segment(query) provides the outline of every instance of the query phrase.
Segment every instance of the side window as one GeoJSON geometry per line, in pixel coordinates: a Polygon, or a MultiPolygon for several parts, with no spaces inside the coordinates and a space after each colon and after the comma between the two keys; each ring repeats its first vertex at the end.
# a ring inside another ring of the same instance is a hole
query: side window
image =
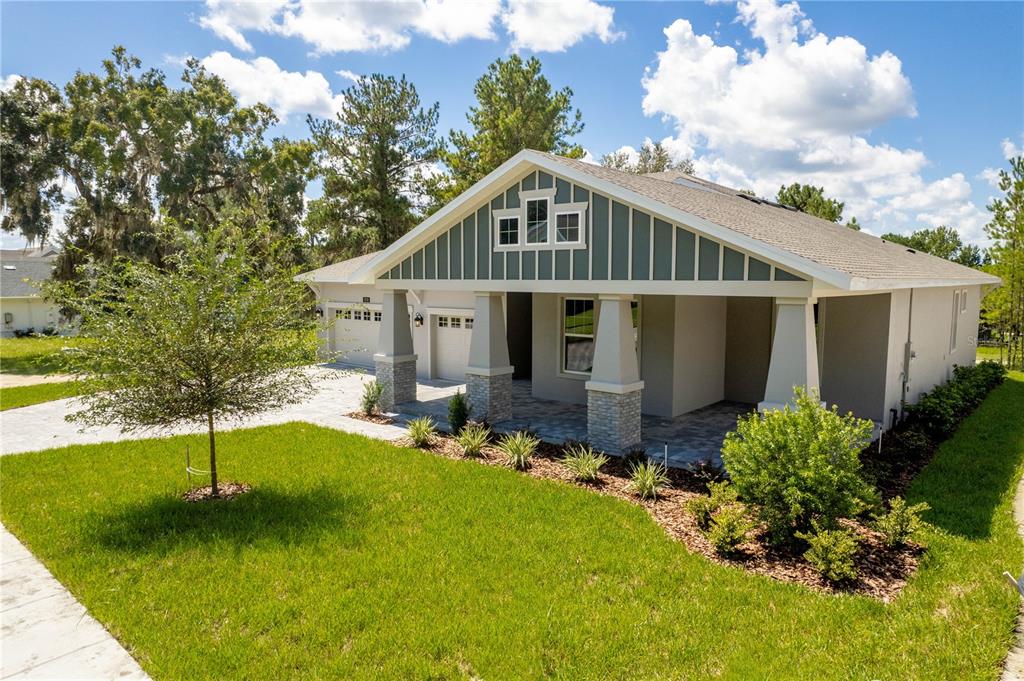
{"type": "Polygon", "coordinates": [[[562,334],[562,367],[564,372],[589,374],[592,370],[595,341],[595,326],[594,321],[595,301],[591,299],[565,299],[563,307],[562,334]]]}
{"type": "Polygon", "coordinates": [[[500,218],[498,226],[499,228],[499,245],[517,245],[519,242],[519,218],[511,217],[513,218],[500,218]]]}
{"type": "Polygon", "coordinates": [[[526,243],[531,244],[548,243],[548,200],[546,199],[531,199],[526,202],[526,243]]]}
{"type": "Polygon", "coordinates": [[[563,213],[556,216],[556,242],[563,243],[574,243],[580,241],[580,213],[563,213]]]}

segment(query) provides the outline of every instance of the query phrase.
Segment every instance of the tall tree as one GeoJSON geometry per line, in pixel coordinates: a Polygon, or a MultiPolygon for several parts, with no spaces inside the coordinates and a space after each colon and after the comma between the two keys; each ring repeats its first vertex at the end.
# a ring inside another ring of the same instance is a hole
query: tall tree
{"type": "Polygon", "coordinates": [[[257,231],[229,223],[196,235],[177,228],[156,234],[166,255],[163,266],[121,257],[109,264],[90,265],[90,275],[84,285],[51,281],[47,295],[81,317],[81,333],[91,341],[68,358],[70,371],[85,376],[82,408],[67,418],[86,424],[116,424],[126,431],[150,428],[165,429],[184,424],[202,424],[208,435],[212,496],[219,495],[215,429],[218,422],[243,418],[302,400],[314,392],[311,379],[303,367],[317,360],[316,323],[308,313],[305,286],[293,281],[294,269],[278,268],[267,273],[253,253],[257,231]]]}
{"type": "Polygon", "coordinates": [[[669,170],[675,170],[693,175],[694,167],[691,159],[684,159],[680,161],[674,161],[668,151],[661,142],[645,140],[638,153],[638,159],[636,163],[631,162],[628,153],[621,151],[612,152],[603,156],[599,162],[603,166],[637,174],[645,174],[661,172],[669,170]]]}
{"type": "Polygon", "coordinates": [[[444,151],[442,157],[450,173],[448,180],[435,189],[441,203],[456,196],[519,151],[528,148],[574,158],[581,158],[585,151],[571,139],[583,130],[582,113],[572,105],[573,91],[568,87],[555,91],[542,72],[542,64],[535,56],[525,60],[513,53],[507,60],[498,59],[488,67],[487,72],[477,81],[474,90],[477,102],[466,115],[472,132],[450,131],[450,144],[452,148],[444,151]]]}
{"type": "Polygon", "coordinates": [[[1009,160],[1010,170],[1000,170],[999,188],[1003,193],[1003,197],[995,198],[988,207],[992,214],[992,219],[986,227],[986,233],[993,243],[989,250],[992,262],[985,269],[1001,278],[1003,284],[989,293],[983,301],[983,313],[986,320],[996,331],[1007,349],[1009,365],[1013,368],[1024,369],[1024,155],[1009,160]]]}
{"type": "Polygon", "coordinates": [[[322,239],[325,249],[333,256],[352,256],[388,246],[413,227],[421,211],[425,176],[438,159],[440,148],[436,135],[438,104],[424,108],[414,85],[405,79],[373,74],[358,81],[344,92],[342,109],[333,120],[308,118],[324,182],[324,197],[311,203],[306,230],[322,239]]]}
{"type": "Polygon", "coordinates": [[[67,279],[89,255],[106,263],[121,255],[160,263],[163,257],[156,231],[159,214],[180,219],[195,229],[204,229],[217,223],[224,208],[253,213],[250,225],[269,218],[275,231],[285,235],[297,233],[303,208],[303,192],[309,177],[312,149],[308,142],[265,141],[266,132],[278,120],[267,106],[240,107],[221,79],[207,73],[195,59],[185,65],[182,88],[168,86],[165,75],[157,69],[142,71],[141,62],[117,46],[98,74],[78,72],[62,90],[40,79],[25,79],[0,96],[5,119],[1,154],[19,161],[3,165],[5,228],[30,238],[44,234],[52,223],[52,212],[65,205],[64,250],[57,273],[67,279]]]}
{"type": "MultiPolygon", "coordinates": [[[[788,186],[781,186],[777,196],[777,202],[797,209],[802,212],[807,213],[832,222],[838,223],[842,221],[844,203],[826,196],[823,187],[794,183],[788,186]]],[[[852,229],[859,230],[859,225],[854,218],[846,225],[852,229]]]]}
{"type": "Polygon", "coordinates": [[[925,228],[906,235],[891,233],[884,234],[881,238],[887,241],[900,244],[904,246],[955,262],[968,267],[979,268],[984,264],[981,249],[976,245],[964,243],[956,230],[945,226],[941,226],[935,229],[925,228]]]}

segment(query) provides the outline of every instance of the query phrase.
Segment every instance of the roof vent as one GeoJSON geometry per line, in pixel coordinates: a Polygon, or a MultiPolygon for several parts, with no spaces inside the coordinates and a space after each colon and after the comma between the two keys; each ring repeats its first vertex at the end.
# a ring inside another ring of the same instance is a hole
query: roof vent
{"type": "Polygon", "coordinates": [[[907,253],[916,254],[917,251],[911,248],[906,248],[907,253]]]}
{"type": "Polygon", "coordinates": [[[707,192],[712,192],[715,191],[701,184],[683,177],[678,177],[673,180],[673,183],[699,190],[707,192]]]}
{"type": "Polygon", "coordinates": [[[11,271],[16,270],[16,266],[12,265],[4,265],[2,269],[11,271]]]}

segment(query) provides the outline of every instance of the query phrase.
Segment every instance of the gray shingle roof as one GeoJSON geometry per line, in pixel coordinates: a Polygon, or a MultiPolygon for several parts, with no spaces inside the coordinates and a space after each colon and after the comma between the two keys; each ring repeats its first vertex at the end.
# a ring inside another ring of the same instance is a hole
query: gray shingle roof
{"type": "Polygon", "coordinates": [[[949,280],[994,283],[999,280],[989,274],[895,244],[801,212],[768,203],[752,201],[729,188],[674,171],[649,175],[636,175],[550,154],[541,154],[561,165],[611,183],[669,207],[689,213],[748,237],[856,278],[883,280],[949,280]]]}
{"type": "Polygon", "coordinates": [[[355,272],[364,264],[376,257],[381,251],[374,252],[331,264],[321,268],[300,274],[296,279],[311,282],[322,281],[339,282],[344,283],[348,281],[348,277],[355,272]]]}
{"type": "Polygon", "coordinates": [[[13,251],[5,250],[0,253],[0,297],[26,297],[39,295],[39,290],[32,282],[39,282],[51,279],[55,258],[51,256],[44,256],[25,254],[21,251],[13,251]]]}

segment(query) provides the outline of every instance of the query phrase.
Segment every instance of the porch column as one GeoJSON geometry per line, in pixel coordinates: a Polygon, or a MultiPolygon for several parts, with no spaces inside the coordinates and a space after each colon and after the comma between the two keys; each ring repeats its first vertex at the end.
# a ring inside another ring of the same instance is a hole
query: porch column
{"type": "Polygon", "coordinates": [[[466,376],[467,396],[470,408],[470,415],[473,420],[495,423],[512,418],[512,401],[511,396],[513,368],[510,364],[501,292],[476,292],[475,311],[466,376]]]}
{"type": "Polygon", "coordinates": [[[641,400],[644,383],[640,380],[631,309],[631,295],[603,295],[599,297],[595,350],[591,379],[585,384],[588,400],[588,440],[595,449],[614,454],[622,454],[641,444],[641,400]]]}
{"type": "Polygon", "coordinates": [[[416,363],[417,357],[413,352],[413,344],[405,290],[394,290],[383,292],[382,316],[377,352],[374,356],[376,371],[376,378],[383,386],[380,405],[382,409],[390,411],[398,404],[416,400],[416,363]]]}
{"type": "Polygon", "coordinates": [[[764,400],[758,404],[758,411],[783,408],[786,404],[792,404],[794,387],[801,386],[810,391],[820,391],[813,305],[815,300],[808,298],[777,298],[776,302],[777,314],[764,400]]]}

